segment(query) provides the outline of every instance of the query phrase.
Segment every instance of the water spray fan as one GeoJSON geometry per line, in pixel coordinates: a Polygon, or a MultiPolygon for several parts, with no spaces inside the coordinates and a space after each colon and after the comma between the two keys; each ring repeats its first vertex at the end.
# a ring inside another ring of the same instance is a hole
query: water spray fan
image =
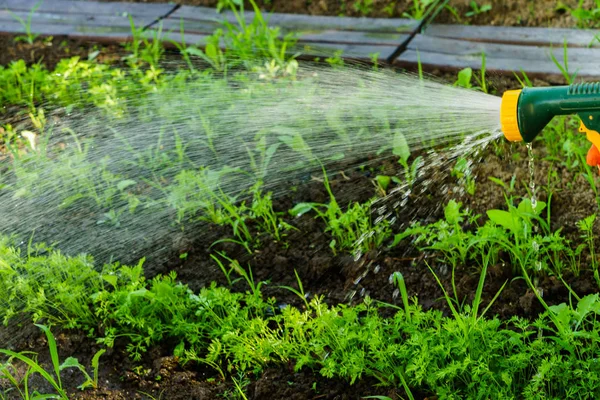
{"type": "Polygon", "coordinates": [[[501,113],[501,120],[502,130],[506,138],[510,141],[524,141],[529,144],[555,116],[577,114],[581,120],[579,132],[586,134],[587,140],[592,143],[586,159],[588,165],[600,167],[600,82],[590,83],[575,84],[568,86],[546,87],[507,91],[502,98],[501,113]]]}

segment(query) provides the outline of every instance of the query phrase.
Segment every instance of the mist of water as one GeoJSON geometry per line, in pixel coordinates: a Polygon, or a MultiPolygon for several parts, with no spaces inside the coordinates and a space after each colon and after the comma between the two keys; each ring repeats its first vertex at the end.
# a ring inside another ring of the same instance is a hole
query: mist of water
{"type": "MultiPolygon", "coordinates": [[[[257,181],[262,181],[265,189],[280,195],[328,166],[343,169],[375,162],[379,159],[434,149],[436,155],[452,148],[453,157],[474,151],[498,137],[500,98],[427,80],[420,80],[413,75],[348,67],[334,69],[315,65],[301,65],[297,79],[280,79],[264,73],[246,73],[227,78],[206,75],[190,80],[174,80],[170,87],[143,98],[118,99],[118,104],[107,112],[92,108],[73,110],[54,119],[50,118],[43,135],[30,139],[34,148],[13,152],[0,171],[0,233],[14,236],[24,243],[30,239],[52,243],[67,254],[90,253],[100,262],[112,260],[132,262],[144,256],[158,260],[181,246],[182,240],[195,240],[203,234],[199,221],[208,200],[206,190],[217,191],[240,200],[257,181]]],[[[379,210],[379,218],[388,218],[391,208],[400,207],[408,189],[405,185],[403,195],[379,210]]],[[[429,158],[429,171],[437,165],[432,160],[444,157],[429,158]]]]}

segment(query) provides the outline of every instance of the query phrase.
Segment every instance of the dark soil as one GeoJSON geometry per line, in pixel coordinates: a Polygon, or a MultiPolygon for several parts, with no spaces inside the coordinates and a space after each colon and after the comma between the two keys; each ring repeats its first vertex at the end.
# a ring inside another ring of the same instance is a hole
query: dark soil
{"type": "Polygon", "coordinates": [[[0,37],[0,65],[7,65],[13,61],[23,59],[27,65],[38,63],[45,65],[51,71],[63,58],[78,56],[82,59],[87,59],[93,53],[97,51],[96,59],[101,62],[110,63],[117,61],[124,53],[122,47],[118,45],[102,45],[99,43],[69,39],[62,37],[47,37],[36,40],[32,45],[15,39],[19,36],[1,34],[0,37]]]}
{"type": "MultiPolygon", "coordinates": [[[[465,15],[472,11],[471,0],[451,0],[449,4],[453,11],[443,10],[435,21],[439,23],[455,23],[481,25],[525,26],[556,27],[572,27],[576,25],[576,21],[562,9],[558,9],[558,2],[554,0],[493,0],[475,2],[480,5],[488,4],[492,5],[492,10],[469,17],[465,15]]],[[[263,9],[271,12],[292,13],[315,15],[338,15],[380,17],[403,17],[405,13],[412,14],[413,0],[373,0],[370,8],[361,8],[354,5],[369,3],[361,0],[256,0],[257,5],[263,9]]],[[[216,7],[218,0],[173,0],[174,4],[216,7]]],[[[123,0],[141,3],[164,3],[164,0],[123,0]]],[[[569,7],[577,7],[579,0],[566,0],[561,3],[569,7]]],[[[586,0],[583,7],[590,10],[596,7],[593,0],[586,0]]],[[[246,8],[250,7],[250,3],[246,0],[246,8]]]]}

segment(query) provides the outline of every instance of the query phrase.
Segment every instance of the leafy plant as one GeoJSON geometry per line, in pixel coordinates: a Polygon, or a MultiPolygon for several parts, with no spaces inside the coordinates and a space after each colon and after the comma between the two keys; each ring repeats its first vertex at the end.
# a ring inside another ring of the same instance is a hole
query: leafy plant
{"type": "Polygon", "coordinates": [[[17,41],[22,41],[32,45],[40,34],[34,34],[31,28],[32,20],[33,16],[37,10],[42,4],[44,0],[40,0],[35,4],[29,12],[27,16],[27,22],[22,18],[13,12],[9,10],[8,11],[14,19],[18,21],[24,29],[27,35],[23,36],[16,36],[14,40],[17,41]]]}
{"type": "Polygon", "coordinates": [[[482,59],[480,77],[474,76],[472,69],[468,67],[458,72],[457,79],[453,85],[461,87],[468,89],[480,90],[484,92],[484,93],[488,93],[488,89],[486,77],[486,57],[485,53],[482,53],[482,59]],[[472,81],[474,77],[479,86],[473,86],[472,81]]]}
{"type": "Polygon", "coordinates": [[[434,10],[441,2],[440,0],[412,0],[412,5],[408,12],[403,13],[403,17],[419,20],[423,19],[426,16],[434,10]]]}
{"type": "Polygon", "coordinates": [[[565,80],[569,85],[574,83],[577,76],[577,71],[572,73],[569,71],[568,52],[568,47],[566,39],[563,45],[563,60],[562,65],[552,51],[550,54],[550,56],[556,67],[559,69],[565,80]]]}
{"type": "MultiPolygon", "coordinates": [[[[272,365],[292,365],[295,371],[310,367],[328,378],[337,377],[352,382],[368,377],[376,379],[384,386],[404,388],[410,399],[413,391],[465,398],[525,397],[577,398],[581,391],[600,396],[600,386],[595,378],[596,366],[589,356],[598,345],[600,301],[597,293],[576,300],[575,305],[562,304],[550,307],[533,322],[516,317],[506,321],[486,317],[491,303],[481,304],[487,266],[495,255],[482,252],[481,275],[471,304],[460,306],[445,293],[452,314],[447,316],[436,310],[423,311],[416,303],[407,305],[392,317],[383,317],[382,308],[393,307],[367,298],[355,306],[344,305],[328,306],[320,296],[313,297],[304,311],[287,305],[275,313],[275,299],[263,300],[259,285],[246,294],[233,293],[214,284],[195,293],[175,280],[174,275],[145,280],[141,266],[106,266],[99,271],[89,266],[90,273],[107,282],[105,287],[82,288],[80,307],[87,307],[99,322],[82,319],[79,326],[110,347],[118,337],[124,342],[134,359],[138,359],[149,346],[165,340],[178,342],[174,352],[183,363],[200,362],[215,369],[224,378],[231,373],[237,382],[236,391],[242,395],[248,373],[258,373],[272,365]],[[102,325],[102,332],[91,329],[102,325]]],[[[1,351],[14,361],[26,362],[30,370],[27,376],[37,372],[52,385],[59,396],[64,389],[60,380],[61,366],[79,368],[74,361],[59,363],[57,351],[52,352],[53,372],[46,372],[27,354],[1,351]]],[[[51,287],[61,282],[46,279],[45,275],[35,275],[50,300],[73,319],[81,315],[70,307],[62,308],[65,298],[55,297],[51,287]]],[[[23,383],[6,363],[1,365],[0,373],[16,387],[23,388],[23,383]]],[[[2,273],[9,276],[12,262],[0,265],[2,273]]],[[[2,254],[15,254],[14,249],[1,244],[2,254]]],[[[395,283],[402,287],[401,275],[395,274],[395,283]]],[[[49,347],[56,349],[54,340],[48,337],[49,347]]],[[[55,311],[47,310],[42,315],[45,319],[55,311]]],[[[96,365],[100,356],[98,352],[91,363],[96,365]]],[[[37,256],[37,263],[45,263],[44,258],[37,256]]]]}
{"type": "Polygon", "coordinates": [[[479,5],[477,1],[473,0],[471,0],[469,4],[470,8],[471,6],[471,11],[469,11],[464,15],[467,17],[471,17],[482,14],[483,13],[488,12],[492,9],[492,5],[490,4],[479,5]]]}
{"type": "Polygon", "coordinates": [[[475,180],[472,174],[471,168],[469,161],[465,158],[461,156],[456,162],[452,170],[451,171],[451,175],[457,178],[460,182],[464,184],[467,193],[471,195],[475,195],[475,180]]]}
{"type": "Polygon", "coordinates": [[[549,223],[549,216],[545,219],[540,215],[547,205],[539,200],[534,208],[529,199],[522,199],[517,208],[509,203],[509,210],[487,210],[489,220],[474,233],[464,230],[461,225],[468,221],[471,225],[479,218],[460,210],[460,204],[451,200],[444,210],[445,219],[429,225],[415,224],[396,236],[392,245],[395,245],[407,237],[415,237],[414,243],[422,249],[435,251],[442,255],[442,260],[452,265],[452,271],[459,265],[464,265],[468,262],[480,263],[485,253],[491,255],[489,262],[496,263],[501,251],[509,255],[511,264],[515,272],[539,274],[554,274],[560,277],[566,268],[571,269],[575,274],[579,273],[577,260],[583,250],[582,246],[572,249],[568,240],[561,235],[560,231],[552,232],[549,223]],[[539,228],[541,233],[536,232],[539,228]]]}
{"type": "Polygon", "coordinates": [[[585,239],[591,258],[591,268],[593,272],[595,279],[600,288],[600,277],[598,269],[598,262],[596,258],[594,243],[595,237],[593,230],[594,225],[596,218],[596,214],[593,214],[588,217],[578,221],[577,225],[580,230],[582,234],[582,238],[585,239]]]}
{"type": "Polygon", "coordinates": [[[411,186],[416,180],[419,169],[423,164],[423,156],[416,157],[409,165],[409,161],[411,153],[410,148],[402,131],[398,130],[393,133],[392,142],[392,153],[398,157],[398,161],[402,166],[404,170],[405,180],[411,186]]]}
{"type": "Polygon", "coordinates": [[[576,20],[578,26],[582,28],[588,28],[597,27],[598,23],[600,19],[600,0],[595,0],[595,7],[587,5],[586,0],[579,0],[576,7],[571,7],[564,4],[563,2],[559,1],[556,9],[566,11],[570,13],[572,17],[576,20]]]}
{"type": "Polygon", "coordinates": [[[5,379],[18,391],[20,396],[24,399],[46,399],[51,398],[68,399],[67,394],[63,386],[60,375],[63,370],[70,368],[76,368],[81,371],[86,379],[84,383],[78,387],[82,389],[89,387],[98,388],[98,372],[99,358],[106,350],[101,350],[96,353],[92,360],[92,366],[94,370],[93,378],[89,375],[84,367],[73,357],[69,357],[60,363],[56,341],[53,334],[47,326],[35,324],[45,333],[47,339],[53,370],[50,372],[46,371],[38,362],[34,354],[32,357],[29,352],[24,352],[18,353],[10,350],[0,349],[0,353],[9,357],[8,361],[4,364],[0,364],[0,379],[5,379]],[[33,374],[38,374],[55,390],[56,394],[40,394],[37,390],[32,391],[29,384],[29,380],[33,374]],[[15,360],[21,362],[26,366],[25,374],[20,378],[14,365],[15,360]]]}
{"type": "Polygon", "coordinates": [[[312,203],[298,203],[289,212],[295,217],[311,211],[317,212],[317,217],[323,220],[327,226],[326,230],[333,236],[330,246],[335,255],[339,249],[349,251],[356,255],[365,253],[378,248],[391,234],[389,223],[386,219],[373,224],[371,218],[370,204],[353,203],[349,205],[347,210],[343,211],[338,204],[329,184],[329,180],[324,170],[324,184],[330,198],[330,202],[326,204],[312,203]]]}
{"type": "Polygon", "coordinates": [[[374,4],[374,0],[354,0],[353,6],[354,10],[364,16],[370,14],[373,10],[374,4]]]}

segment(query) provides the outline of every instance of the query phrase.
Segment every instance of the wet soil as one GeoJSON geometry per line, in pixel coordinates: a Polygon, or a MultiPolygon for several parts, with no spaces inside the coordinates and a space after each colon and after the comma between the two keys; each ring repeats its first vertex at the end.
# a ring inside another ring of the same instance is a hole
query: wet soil
{"type": "MultiPolygon", "coordinates": [[[[482,25],[558,27],[574,27],[576,22],[560,3],[571,8],[576,8],[579,0],[567,0],[560,2],[553,0],[500,0],[476,1],[478,5],[492,5],[491,11],[476,13],[470,0],[450,0],[448,9],[443,10],[436,19],[437,23],[454,23],[482,25]]],[[[381,17],[405,17],[409,15],[415,15],[413,10],[414,4],[413,0],[374,0],[370,1],[358,0],[256,0],[257,5],[268,12],[295,13],[313,15],[335,15],[381,17]]],[[[183,5],[207,6],[214,7],[218,4],[219,0],[174,0],[173,3],[183,5]]],[[[593,0],[585,0],[583,4],[585,9],[593,9],[597,7],[593,0]]],[[[165,0],[124,0],[142,3],[161,3],[165,0]]],[[[245,1],[247,8],[251,6],[249,2],[245,1]]]]}

